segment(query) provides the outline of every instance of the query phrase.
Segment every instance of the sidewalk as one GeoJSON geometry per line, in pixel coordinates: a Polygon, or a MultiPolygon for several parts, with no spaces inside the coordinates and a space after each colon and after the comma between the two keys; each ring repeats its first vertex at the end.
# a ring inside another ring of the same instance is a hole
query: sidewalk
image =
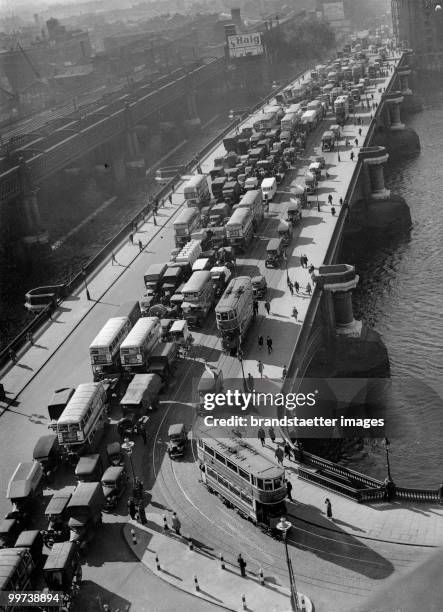
{"type": "MultiPolygon", "coordinates": [[[[284,612],[290,609],[290,591],[271,576],[264,576],[264,585],[260,584],[260,576],[256,570],[247,566],[245,578],[241,577],[239,567],[224,560],[224,569],[222,569],[220,560],[206,550],[205,546],[184,535],[179,536],[171,528],[170,521],[168,531],[163,531],[163,518],[159,514],[147,513],[147,525],[143,526],[132,520],[124,526],[124,536],[129,546],[147,568],[157,576],[175,587],[226,609],[235,611],[242,610],[261,612],[284,612]],[[193,542],[193,551],[189,546],[189,541],[193,542]],[[135,534],[136,544],[134,544],[132,530],[135,534]],[[242,596],[247,606],[243,607],[242,596]],[[194,584],[197,578],[198,590],[194,584]]],[[[299,604],[302,611],[311,612],[313,609],[308,598],[299,595],[299,604]]]]}

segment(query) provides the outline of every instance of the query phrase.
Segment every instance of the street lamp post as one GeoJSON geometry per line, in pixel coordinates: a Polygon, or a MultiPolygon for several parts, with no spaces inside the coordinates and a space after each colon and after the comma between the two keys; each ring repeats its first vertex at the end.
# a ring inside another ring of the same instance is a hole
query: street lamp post
{"type": "Polygon", "coordinates": [[[292,562],[290,558],[289,553],[287,542],[287,533],[292,526],[292,522],[287,521],[285,517],[282,517],[276,527],[281,533],[284,544],[288,571],[290,584],[290,592],[291,610],[294,612],[300,612],[300,608],[298,600],[298,595],[292,566],[292,562]]]}
{"type": "Polygon", "coordinates": [[[126,453],[129,458],[132,473],[134,484],[136,480],[136,479],[133,462],[132,458],[133,448],[135,444],[135,443],[128,438],[127,437],[124,439],[124,443],[120,446],[126,453]]]}
{"type": "Polygon", "coordinates": [[[390,482],[393,482],[390,469],[390,462],[389,457],[390,443],[389,439],[385,437],[384,444],[385,442],[386,462],[387,472],[388,478],[390,482]]]}
{"type": "Polygon", "coordinates": [[[87,274],[85,269],[83,266],[82,270],[82,274],[84,282],[86,295],[87,300],[90,301],[91,299],[88,286],[87,283],[87,274]]]}
{"type": "Polygon", "coordinates": [[[241,367],[243,384],[244,390],[247,393],[249,391],[247,383],[245,376],[243,362],[243,355],[242,350],[243,349],[239,348],[237,353],[237,357],[240,363],[241,367]]]}

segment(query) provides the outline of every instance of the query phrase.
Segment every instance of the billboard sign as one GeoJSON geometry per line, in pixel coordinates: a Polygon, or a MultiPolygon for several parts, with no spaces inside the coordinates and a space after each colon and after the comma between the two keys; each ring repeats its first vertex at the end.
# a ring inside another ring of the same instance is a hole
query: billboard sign
{"type": "Polygon", "coordinates": [[[329,22],[334,22],[343,20],[345,18],[343,2],[332,2],[330,3],[324,3],[323,8],[324,18],[329,22]]]}
{"type": "Polygon", "coordinates": [[[253,33],[249,34],[240,34],[228,36],[228,44],[229,56],[232,58],[237,58],[249,56],[255,56],[262,55],[264,51],[260,33],[253,33]]]}

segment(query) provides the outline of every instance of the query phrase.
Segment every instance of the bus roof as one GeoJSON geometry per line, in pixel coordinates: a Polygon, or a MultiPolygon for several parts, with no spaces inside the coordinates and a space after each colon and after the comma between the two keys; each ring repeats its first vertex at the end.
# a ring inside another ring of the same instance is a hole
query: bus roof
{"type": "Polygon", "coordinates": [[[241,224],[244,221],[251,215],[250,209],[248,208],[237,208],[233,213],[227,223],[226,226],[241,224]]]}
{"type": "Polygon", "coordinates": [[[206,176],[202,174],[197,174],[193,176],[184,184],[183,188],[185,192],[186,188],[194,188],[199,185],[204,181],[206,181],[206,176]]]}
{"type": "Polygon", "coordinates": [[[91,401],[96,395],[104,390],[103,386],[101,382],[96,382],[94,383],[86,383],[80,384],[57,422],[57,426],[74,423],[78,423],[86,413],[91,401]]]}
{"type": "Polygon", "coordinates": [[[205,444],[221,454],[237,465],[238,467],[248,471],[257,477],[267,479],[275,479],[284,475],[284,468],[265,456],[260,454],[256,449],[243,438],[239,438],[235,436],[227,437],[227,428],[208,427],[199,429],[199,438],[203,440],[205,444]]]}
{"type": "Polygon", "coordinates": [[[249,292],[252,296],[252,282],[250,276],[239,276],[239,277],[232,279],[223,294],[215,308],[215,312],[223,312],[232,310],[245,293],[249,292]]]}
{"type": "Polygon", "coordinates": [[[114,317],[108,320],[94,339],[89,347],[90,349],[99,347],[108,346],[112,341],[119,333],[122,329],[128,322],[128,317],[114,317]]]}
{"type": "Polygon", "coordinates": [[[184,209],[173,223],[174,226],[185,223],[189,223],[191,221],[199,214],[199,210],[197,208],[193,207],[189,207],[184,209]]]}
{"type": "Polygon", "coordinates": [[[120,345],[120,349],[122,349],[141,345],[146,337],[156,326],[159,327],[159,321],[158,317],[142,317],[136,322],[134,326],[126,337],[120,345]]]}
{"type": "Polygon", "coordinates": [[[206,283],[211,279],[210,271],[206,270],[206,271],[201,270],[199,271],[195,271],[184,287],[183,286],[182,293],[184,294],[188,292],[193,292],[201,290],[206,283]]]}

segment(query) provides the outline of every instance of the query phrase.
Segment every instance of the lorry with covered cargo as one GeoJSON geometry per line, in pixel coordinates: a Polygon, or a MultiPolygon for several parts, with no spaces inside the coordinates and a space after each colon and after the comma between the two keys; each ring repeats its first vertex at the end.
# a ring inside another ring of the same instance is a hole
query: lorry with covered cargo
{"type": "Polygon", "coordinates": [[[242,188],[240,184],[237,180],[232,180],[226,182],[223,187],[222,193],[223,201],[227,203],[227,204],[231,206],[237,203],[241,196],[242,192],[242,188]]]}
{"type": "Polygon", "coordinates": [[[148,363],[147,372],[159,376],[162,382],[164,388],[173,374],[175,364],[177,357],[177,348],[175,342],[168,342],[166,343],[160,343],[153,349],[148,358],[148,363]]]}
{"type": "Polygon", "coordinates": [[[128,386],[125,394],[121,400],[120,405],[125,416],[133,412],[137,417],[141,417],[147,414],[147,412],[158,407],[158,397],[162,384],[160,377],[155,373],[146,373],[142,374],[136,374],[128,386]]]}

